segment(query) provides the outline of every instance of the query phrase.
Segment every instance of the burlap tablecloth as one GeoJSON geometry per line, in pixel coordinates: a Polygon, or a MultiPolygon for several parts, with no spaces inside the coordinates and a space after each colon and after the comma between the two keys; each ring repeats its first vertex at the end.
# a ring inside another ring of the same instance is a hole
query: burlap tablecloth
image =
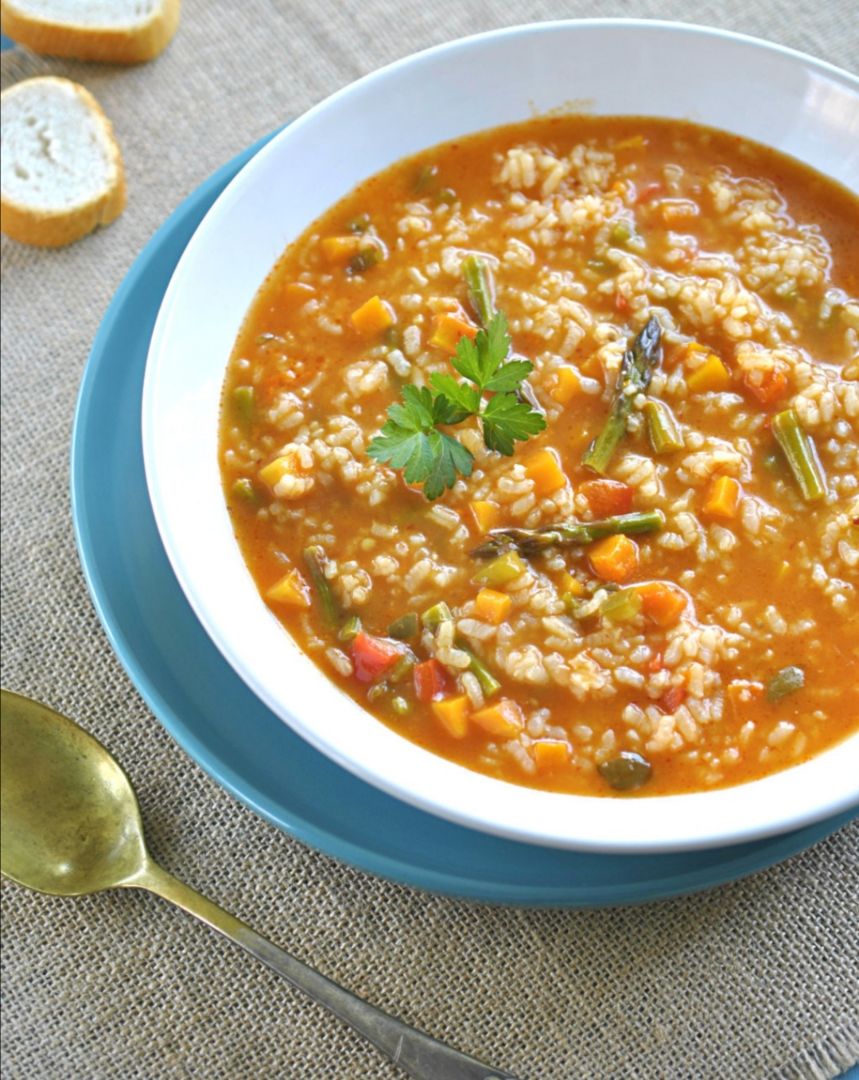
{"type": "MultiPolygon", "coordinates": [[[[112,119],[126,159],[130,195],[127,211],[115,225],[63,251],[37,251],[3,240],[3,685],[36,696],[79,719],[120,756],[138,788],[153,852],[169,868],[329,975],[407,1020],[526,1077],[829,1078],[859,1060],[859,827],[856,823],[778,868],[708,894],[637,909],[576,912],[511,910],[451,901],[382,882],[309,850],[255,817],[215,785],[171,740],[142,703],[111,651],[90,605],[74,547],[68,497],[69,441],[77,386],[98,322],[128,266],[169,211],[217,166],[256,139],[352,79],[390,60],[433,43],[494,26],[557,17],[607,15],[675,17],[767,36],[849,67],[859,66],[859,32],[853,0],[829,0],[799,7],[790,0],[669,0],[470,3],[459,0],[364,0],[362,4],[187,0],[177,39],[156,62],[129,70],[36,58],[16,51],[2,58],[3,85],[29,74],[50,72],[81,80],[94,92],[112,119]]],[[[40,897],[4,883],[2,1075],[13,1078],[393,1078],[398,1073],[350,1031],[208,931],[148,895],[117,892],[75,902],[40,897]]]]}

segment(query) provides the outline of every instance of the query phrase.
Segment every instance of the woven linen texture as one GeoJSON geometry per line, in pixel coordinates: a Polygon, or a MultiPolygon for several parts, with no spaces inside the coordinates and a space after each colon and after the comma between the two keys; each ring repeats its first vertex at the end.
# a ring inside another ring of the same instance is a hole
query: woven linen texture
{"type": "MultiPolygon", "coordinates": [[[[129,189],[128,209],[114,225],[65,250],[39,251],[2,239],[3,571],[3,683],[76,717],[117,754],[136,784],[153,853],[166,866],[302,958],[380,1006],[524,1078],[779,1078],[824,1080],[859,1060],[859,823],[777,868],[704,895],[638,908],[582,912],[514,910],[447,900],[374,879],[304,847],[258,819],[221,790],[173,743],[144,705],[113,655],[88,598],[74,547],[68,492],[69,445],[76,390],[98,323],[131,262],[169,212],[210,173],[244,147],[351,80],[399,56],[450,38],[498,26],[559,17],[636,16],[683,19],[769,37],[850,68],[859,65],[859,26],[850,0],[798,5],[789,0],[606,0],[597,7],[579,0],[468,3],[464,0],[287,1],[186,0],[179,33],[155,62],[128,69],[33,57],[19,50],[2,55],[3,86],[35,73],[63,74],[90,87],[111,117],[126,160],[129,189]]],[[[257,1078],[392,1080],[400,1074],[350,1031],[203,927],[148,895],[116,892],[82,900],[42,898],[4,882],[2,1076],[9,1079],[239,1080],[257,1078]]]]}

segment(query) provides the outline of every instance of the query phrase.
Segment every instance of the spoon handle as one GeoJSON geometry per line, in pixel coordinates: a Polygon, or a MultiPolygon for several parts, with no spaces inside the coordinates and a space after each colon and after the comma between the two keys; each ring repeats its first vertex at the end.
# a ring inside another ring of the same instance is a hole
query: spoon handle
{"type": "Polygon", "coordinates": [[[264,938],[244,923],[149,860],[141,875],[128,882],[130,886],[142,888],[161,896],[207,924],[255,957],[361,1034],[415,1080],[517,1080],[510,1073],[494,1070],[476,1059],[451,1048],[364,1001],[264,938]]]}

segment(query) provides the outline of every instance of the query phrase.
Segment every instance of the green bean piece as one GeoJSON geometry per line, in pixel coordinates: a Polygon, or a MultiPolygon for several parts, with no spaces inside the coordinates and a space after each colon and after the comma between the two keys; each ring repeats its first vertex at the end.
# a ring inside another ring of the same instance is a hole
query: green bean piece
{"type": "Polygon", "coordinates": [[[683,448],[684,442],[682,434],[675,418],[669,407],[663,402],[651,399],[645,403],[644,408],[648,437],[654,453],[660,455],[672,453],[683,448]]]}
{"type": "Polygon", "coordinates": [[[804,686],[805,678],[803,669],[797,666],[787,666],[776,673],[768,682],[766,690],[767,701],[771,703],[777,703],[790,694],[795,692],[804,686]]]}
{"type": "Polygon", "coordinates": [[[380,260],[380,253],[378,248],[374,247],[368,247],[360,250],[350,261],[348,265],[348,272],[354,275],[363,273],[378,264],[380,260]]]}
{"type": "Polygon", "coordinates": [[[247,385],[242,385],[234,388],[232,396],[235,411],[242,424],[248,425],[253,421],[255,412],[254,387],[247,385]]]}
{"type": "Polygon", "coordinates": [[[330,583],[325,575],[326,557],[324,550],[320,545],[311,545],[304,549],[303,556],[309,571],[316,596],[319,602],[324,621],[332,628],[339,627],[340,621],[340,611],[330,583]]]}
{"type": "MultiPolygon", "coordinates": [[[[565,547],[586,545],[606,536],[618,534],[633,535],[657,531],[665,524],[665,517],[661,510],[655,509],[614,516],[590,522],[567,521],[534,529],[503,529],[491,530],[486,541],[470,553],[477,558],[496,558],[504,553],[518,552],[526,557],[534,557],[553,547],[565,547]]],[[[487,567],[486,572],[493,566],[494,562],[487,567]]],[[[474,580],[484,580],[477,575],[474,580]]]]}
{"type": "Polygon", "coordinates": [[[361,213],[349,221],[347,225],[348,230],[354,234],[360,235],[366,232],[370,224],[370,216],[366,213],[361,213]]]}
{"type": "Polygon", "coordinates": [[[481,554],[491,541],[479,548],[473,554],[481,558],[493,558],[490,562],[475,574],[472,580],[474,583],[494,587],[506,584],[518,578],[525,571],[526,567],[517,551],[513,549],[513,545],[500,546],[485,554],[481,554]]]}
{"type": "Polygon", "coordinates": [[[772,422],[772,429],[776,439],[789,465],[803,497],[808,502],[817,502],[827,495],[826,479],[813,438],[802,428],[796,409],[790,408],[775,415],[772,422]]]}
{"type": "Polygon", "coordinates": [[[417,636],[419,629],[419,619],[417,613],[413,612],[409,612],[401,616],[392,622],[389,626],[387,632],[390,637],[403,641],[408,641],[413,639],[417,636]]]}
{"type": "Polygon", "coordinates": [[[611,243],[620,246],[624,246],[631,238],[633,234],[633,229],[629,222],[624,219],[620,219],[613,224],[609,235],[611,243]]]}
{"type": "Polygon", "coordinates": [[[598,766],[598,770],[603,779],[614,789],[620,791],[628,791],[636,789],[644,785],[650,778],[652,774],[652,765],[642,756],[632,751],[622,751],[618,756],[602,763],[598,766]]]}
{"type": "Polygon", "coordinates": [[[341,642],[348,643],[354,640],[361,631],[362,627],[361,619],[356,615],[351,615],[343,624],[338,633],[338,638],[341,642]]]}
{"type": "Polygon", "coordinates": [[[628,588],[619,590],[609,595],[601,606],[600,611],[603,616],[613,622],[628,622],[635,618],[640,612],[642,607],[642,598],[636,589],[628,588]]]}
{"type": "Polygon", "coordinates": [[[496,312],[494,296],[494,284],[491,271],[485,259],[480,256],[472,254],[463,259],[462,267],[469,295],[469,299],[481,325],[486,328],[496,312]]]}
{"type": "Polygon", "coordinates": [[[501,688],[501,684],[488,668],[480,659],[461,639],[457,639],[455,643],[456,647],[467,654],[471,658],[468,670],[474,674],[480,684],[486,699],[494,696],[501,688]]]}
{"type": "Polygon", "coordinates": [[[440,202],[446,205],[452,205],[456,202],[457,198],[456,192],[452,188],[444,187],[439,192],[437,197],[440,202]]]}
{"type": "Polygon", "coordinates": [[[444,622],[452,621],[453,617],[450,609],[446,602],[440,601],[426,610],[421,617],[421,621],[424,626],[430,629],[434,629],[444,622]]]}
{"type": "Polygon", "coordinates": [[[252,481],[248,478],[243,477],[236,480],[232,487],[232,492],[235,497],[243,502],[254,506],[259,500],[258,493],[252,481]]]}
{"type": "Polygon", "coordinates": [[[395,695],[391,701],[391,708],[395,715],[402,717],[406,716],[412,711],[412,707],[409,701],[401,695],[395,695]]]}
{"type": "Polygon", "coordinates": [[[619,443],[626,432],[628,418],[637,393],[646,391],[654,371],[661,359],[661,327],[656,317],[651,317],[626,351],[621,364],[610,415],[603,429],[589,447],[583,458],[583,465],[600,474],[604,474],[619,443]]]}

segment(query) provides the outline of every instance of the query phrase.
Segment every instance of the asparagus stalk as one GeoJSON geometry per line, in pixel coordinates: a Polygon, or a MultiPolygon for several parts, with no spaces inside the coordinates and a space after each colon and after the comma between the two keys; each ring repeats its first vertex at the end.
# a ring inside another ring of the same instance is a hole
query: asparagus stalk
{"type": "Polygon", "coordinates": [[[340,611],[330,583],[325,574],[326,556],[323,548],[319,545],[312,545],[305,548],[303,554],[322,612],[324,620],[332,627],[338,627],[340,623],[340,611]]]}
{"type": "MultiPolygon", "coordinates": [[[[484,330],[497,312],[494,296],[495,291],[491,270],[485,259],[472,253],[463,260],[462,267],[468,289],[470,302],[484,330]]],[[[545,417],[545,411],[529,383],[525,380],[515,390],[517,398],[545,417]]]]}
{"type": "Polygon", "coordinates": [[[496,312],[494,297],[494,288],[490,268],[484,259],[477,255],[471,254],[463,260],[462,267],[469,293],[469,298],[481,325],[486,328],[496,312]]]}
{"type": "Polygon", "coordinates": [[[802,427],[795,409],[790,408],[779,413],[772,420],[772,429],[776,439],[791,469],[804,499],[808,502],[818,501],[826,496],[827,492],[826,478],[813,439],[802,427]]]}
{"type": "Polygon", "coordinates": [[[603,537],[620,533],[635,534],[657,531],[664,525],[665,517],[661,510],[650,510],[614,516],[591,522],[568,521],[535,529],[510,529],[492,530],[487,541],[472,552],[472,556],[483,559],[495,558],[507,551],[514,550],[527,557],[533,557],[552,547],[576,546],[589,544],[603,537]]]}
{"type": "Polygon", "coordinates": [[[599,474],[604,474],[618,444],[626,432],[627,422],[636,393],[647,390],[654,370],[661,358],[661,330],[659,322],[654,315],[647,323],[624,354],[610,415],[603,429],[590,446],[583,457],[583,464],[599,474]]]}
{"type": "Polygon", "coordinates": [[[470,659],[469,670],[476,676],[486,698],[490,698],[501,689],[501,684],[498,680],[486,666],[477,656],[461,639],[457,639],[455,643],[457,648],[467,654],[470,659]]]}
{"type": "Polygon", "coordinates": [[[682,448],[684,444],[683,438],[678,425],[669,407],[662,402],[651,399],[646,402],[644,409],[647,425],[648,436],[654,453],[660,455],[671,453],[682,448]]]}

